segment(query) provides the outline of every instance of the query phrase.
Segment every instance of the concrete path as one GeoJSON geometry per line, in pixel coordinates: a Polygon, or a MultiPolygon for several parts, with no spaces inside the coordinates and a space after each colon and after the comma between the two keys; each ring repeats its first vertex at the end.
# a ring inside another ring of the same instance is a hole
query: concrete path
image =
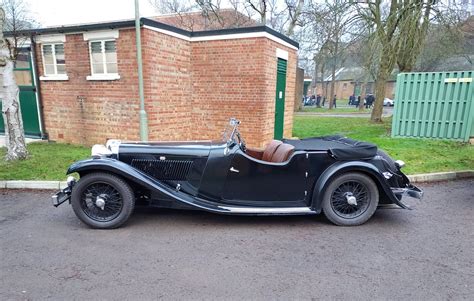
{"type": "MultiPolygon", "coordinates": [[[[25,138],[27,144],[33,142],[38,142],[45,141],[38,138],[25,138]]],[[[0,148],[6,146],[5,135],[0,135],[0,148]]]]}
{"type": "MultiPolygon", "coordinates": [[[[371,114],[370,112],[364,113],[352,112],[343,113],[345,112],[331,113],[309,112],[295,112],[295,115],[300,116],[311,116],[332,117],[338,117],[359,118],[370,118],[371,114]]],[[[386,118],[392,116],[393,114],[393,107],[384,107],[383,109],[383,113],[382,117],[386,118]]],[[[353,108],[346,105],[344,106],[340,106],[337,108],[353,108]]]]}

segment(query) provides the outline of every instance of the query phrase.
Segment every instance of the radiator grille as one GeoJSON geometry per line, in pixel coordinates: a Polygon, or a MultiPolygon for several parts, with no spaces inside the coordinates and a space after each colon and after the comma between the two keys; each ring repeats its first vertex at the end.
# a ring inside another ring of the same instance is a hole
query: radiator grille
{"type": "Polygon", "coordinates": [[[142,171],[152,177],[158,180],[186,180],[187,176],[190,172],[193,161],[189,160],[164,160],[142,159],[132,159],[132,166],[142,171]]]}

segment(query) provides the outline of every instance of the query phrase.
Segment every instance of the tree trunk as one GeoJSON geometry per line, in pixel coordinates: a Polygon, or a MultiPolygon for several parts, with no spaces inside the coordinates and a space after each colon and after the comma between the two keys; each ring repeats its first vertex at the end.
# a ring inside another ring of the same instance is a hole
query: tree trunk
{"type": "Polygon", "coordinates": [[[19,101],[19,90],[13,72],[14,64],[11,59],[10,50],[7,43],[3,38],[3,27],[4,15],[3,10],[0,9],[0,98],[2,101],[2,112],[5,128],[5,137],[7,152],[5,159],[8,160],[12,160],[25,159],[28,154],[25,141],[19,101]]]}
{"type": "Polygon", "coordinates": [[[382,122],[383,105],[383,101],[385,96],[385,87],[389,72],[385,71],[387,70],[383,70],[382,65],[381,67],[378,73],[377,72],[377,77],[375,83],[375,101],[374,106],[372,110],[371,119],[372,122],[382,122]]]}
{"type": "Polygon", "coordinates": [[[383,101],[385,97],[385,90],[386,82],[390,75],[393,69],[394,62],[393,58],[393,50],[388,45],[382,49],[382,55],[380,59],[380,65],[376,75],[375,84],[375,102],[372,110],[371,119],[372,122],[382,122],[383,105],[383,101]]]}
{"type": "Polygon", "coordinates": [[[335,93],[335,79],[336,69],[335,64],[332,68],[332,76],[331,81],[330,94],[328,98],[327,97],[327,101],[329,101],[329,105],[328,107],[330,111],[333,107],[333,97],[335,93]]]}
{"type": "Polygon", "coordinates": [[[359,111],[363,111],[364,109],[364,100],[366,96],[366,88],[368,83],[368,79],[366,78],[364,78],[364,82],[362,83],[361,88],[360,95],[361,99],[358,106],[359,106],[359,111]]]}

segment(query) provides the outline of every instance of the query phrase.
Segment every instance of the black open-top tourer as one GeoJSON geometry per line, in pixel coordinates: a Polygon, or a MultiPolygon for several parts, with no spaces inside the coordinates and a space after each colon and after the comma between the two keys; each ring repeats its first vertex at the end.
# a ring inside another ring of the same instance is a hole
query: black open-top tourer
{"type": "Polygon", "coordinates": [[[66,174],[78,173],[80,177],[78,181],[72,176],[68,177],[66,188],[52,196],[53,203],[55,207],[69,200],[75,213],[81,221],[94,228],[116,228],[125,223],[132,213],[135,205],[145,205],[169,208],[203,210],[222,214],[245,215],[306,215],[324,213],[333,224],[346,226],[359,225],[367,221],[378,207],[410,208],[401,200],[406,196],[420,199],[423,194],[421,190],[410,184],[409,179],[401,172],[404,162],[395,161],[373,144],[336,136],[291,140],[273,140],[263,150],[247,148],[238,130],[239,120],[232,119],[221,141],[171,142],[122,142],[118,140],[109,140],[106,145],[95,145],[92,149],[92,158],[71,164],[66,174]]]}

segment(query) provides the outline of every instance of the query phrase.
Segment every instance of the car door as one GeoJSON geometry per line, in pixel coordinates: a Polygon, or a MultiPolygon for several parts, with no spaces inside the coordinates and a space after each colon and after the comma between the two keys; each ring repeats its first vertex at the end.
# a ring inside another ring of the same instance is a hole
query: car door
{"type": "Polygon", "coordinates": [[[274,163],[258,160],[249,156],[241,151],[237,151],[233,156],[229,170],[228,170],[223,193],[223,202],[238,205],[273,206],[296,206],[306,204],[307,189],[308,177],[307,179],[308,164],[309,160],[304,152],[295,153],[287,162],[281,163],[274,163]]]}

